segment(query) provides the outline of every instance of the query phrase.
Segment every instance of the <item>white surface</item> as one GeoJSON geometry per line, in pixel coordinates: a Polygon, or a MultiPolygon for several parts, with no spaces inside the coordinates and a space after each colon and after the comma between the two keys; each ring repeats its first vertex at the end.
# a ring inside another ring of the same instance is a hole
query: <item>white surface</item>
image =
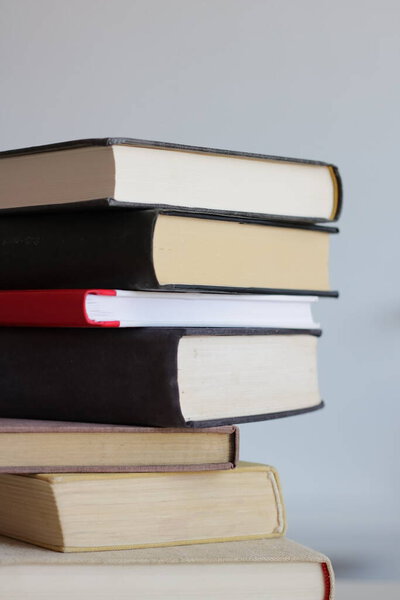
{"type": "Polygon", "coordinates": [[[136,292],[117,289],[117,296],[109,296],[98,294],[88,294],[86,298],[86,308],[89,318],[96,321],[120,321],[122,327],[137,326],[188,326],[199,327],[203,326],[214,327],[279,327],[308,329],[320,326],[312,319],[311,306],[319,298],[300,296],[278,296],[213,294],[136,292]]]}
{"type": "Polygon", "coordinates": [[[398,275],[400,207],[398,189],[400,83],[398,76],[400,3],[396,0],[266,0],[138,0],[70,0],[66,2],[0,0],[0,74],[2,86],[0,124],[2,149],[91,136],[128,136],[291,156],[317,158],[340,164],[345,193],[340,235],[332,239],[332,285],[341,291],[341,299],[320,301],[317,314],[324,330],[320,346],[320,384],[327,409],[299,417],[242,427],[242,458],[273,463],[279,468],[287,504],[290,535],[321,550],[333,550],[336,558],[354,557],[349,568],[338,565],[349,577],[394,578],[399,524],[399,439],[400,279],[398,275]]]}

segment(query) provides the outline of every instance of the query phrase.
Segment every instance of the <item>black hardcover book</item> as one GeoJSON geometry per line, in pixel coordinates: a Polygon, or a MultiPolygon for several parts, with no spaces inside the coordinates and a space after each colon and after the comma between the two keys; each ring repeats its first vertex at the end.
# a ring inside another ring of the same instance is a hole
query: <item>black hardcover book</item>
{"type": "Polygon", "coordinates": [[[101,138],[80,140],[0,152],[0,210],[99,207],[163,208],[201,213],[311,222],[336,220],[340,213],[342,201],[342,186],[338,169],[333,165],[319,161],[306,160],[177,144],[126,138],[101,138]]]}
{"type": "Polygon", "coordinates": [[[322,406],[318,390],[316,358],[318,330],[155,328],[122,329],[117,332],[104,329],[0,328],[0,417],[88,422],[167,427],[196,427],[237,423],[275,418],[314,410],[322,406]]]}
{"type": "Polygon", "coordinates": [[[137,290],[184,290],[334,295],[330,290],[328,262],[329,246],[329,233],[338,231],[334,228],[243,220],[168,213],[157,210],[82,211],[18,214],[3,214],[0,219],[0,290],[33,289],[103,288],[137,290]]]}

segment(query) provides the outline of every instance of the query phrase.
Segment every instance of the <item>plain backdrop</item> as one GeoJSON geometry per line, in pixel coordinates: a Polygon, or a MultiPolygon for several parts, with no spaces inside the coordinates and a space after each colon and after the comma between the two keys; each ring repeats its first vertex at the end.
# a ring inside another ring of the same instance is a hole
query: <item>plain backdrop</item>
{"type": "Polygon", "coordinates": [[[340,291],[340,300],[321,299],[316,312],[324,331],[320,346],[320,385],[327,408],[314,414],[242,426],[242,458],[274,464],[280,470],[287,506],[290,536],[331,555],[339,577],[399,578],[399,440],[400,300],[399,263],[400,2],[393,0],[6,0],[0,0],[0,150],[83,137],[126,136],[330,161],[339,165],[344,183],[345,196],[339,236],[332,238],[332,286],[340,291]]]}

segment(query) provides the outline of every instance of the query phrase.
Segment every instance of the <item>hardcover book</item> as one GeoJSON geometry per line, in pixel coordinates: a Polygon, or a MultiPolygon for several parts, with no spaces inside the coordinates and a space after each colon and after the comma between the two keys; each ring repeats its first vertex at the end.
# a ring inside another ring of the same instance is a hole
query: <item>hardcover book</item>
{"type": "Polygon", "coordinates": [[[317,301],[318,297],[244,294],[221,294],[157,292],[138,292],[122,290],[32,290],[0,291],[0,326],[78,327],[142,327],[146,326],[235,327],[263,327],[274,328],[315,329],[319,327],[312,318],[311,305],[317,301]]]}
{"type": "Polygon", "coordinates": [[[148,428],[80,423],[0,418],[0,473],[96,472],[149,472],[219,470],[232,468],[236,465],[239,449],[239,428],[229,426],[216,428],[186,429],[148,428]]]}
{"type": "Polygon", "coordinates": [[[278,475],[272,467],[250,463],[240,463],[234,470],[175,473],[123,473],[74,474],[0,475],[0,534],[62,552],[70,552],[208,543],[212,542],[277,537],[282,536],[285,530],[285,515],[278,475]]]}
{"type": "Polygon", "coordinates": [[[184,546],[84,553],[61,554],[3,537],[0,541],[0,592],[3,598],[18,600],[28,600],[33,589],[38,598],[56,598],[60,600],[69,600],[73,598],[107,598],[152,600],[159,598],[170,600],[193,597],[217,600],[230,600],[234,598],[258,598],[278,600],[334,600],[334,577],[330,561],[326,556],[285,538],[264,539],[184,546]]]}
{"type": "Polygon", "coordinates": [[[0,591],[2,597],[17,600],[28,600],[33,588],[38,598],[64,600],[82,597],[82,589],[86,598],[117,598],[121,600],[132,600],[132,598],[174,600],[178,598],[206,598],[210,600],[230,600],[234,598],[270,598],[274,600],[334,600],[334,577],[330,561],[326,556],[285,538],[266,539],[162,548],[62,554],[3,537],[0,541],[0,591]]]}
{"type": "Polygon", "coordinates": [[[102,138],[81,140],[13,150],[0,153],[0,206],[4,209],[14,209],[19,207],[106,206],[160,207],[214,214],[235,213],[245,215],[314,221],[335,220],[340,213],[342,192],[339,172],[335,166],[322,162],[287,158],[125,138],[102,138]]]}
{"type": "Polygon", "coordinates": [[[221,425],[274,418],[314,410],[322,406],[318,388],[317,371],[317,341],[320,330],[193,328],[127,328],[116,331],[107,328],[81,329],[40,328],[10,328],[2,328],[0,339],[0,369],[1,377],[0,414],[4,417],[169,427],[197,427],[221,425]]]}
{"type": "Polygon", "coordinates": [[[328,262],[330,233],[337,229],[316,226],[253,222],[164,213],[157,210],[136,211],[120,210],[16,215],[4,214],[0,220],[0,290],[82,288],[157,291],[265,292],[314,295],[336,295],[330,290],[328,262]]]}

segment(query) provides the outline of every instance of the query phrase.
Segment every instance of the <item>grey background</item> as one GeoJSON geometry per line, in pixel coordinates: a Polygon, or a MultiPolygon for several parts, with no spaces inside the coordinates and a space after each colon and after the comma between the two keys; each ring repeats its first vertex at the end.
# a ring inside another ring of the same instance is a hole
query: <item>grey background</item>
{"type": "Polygon", "coordinates": [[[327,409],[314,414],[273,422],[247,425],[242,428],[242,456],[246,459],[269,462],[279,467],[287,502],[290,536],[332,555],[339,577],[399,578],[397,558],[399,551],[399,424],[400,287],[398,274],[399,246],[399,56],[400,2],[393,0],[248,0],[67,0],[0,0],[1,149],[93,136],[127,136],[331,161],[340,165],[345,187],[345,202],[340,234],[332,240],[332,284],[341,291],[340,300],[321,300],[317,312],[325,333],[320,344],[320,382],[327,409]]]}

